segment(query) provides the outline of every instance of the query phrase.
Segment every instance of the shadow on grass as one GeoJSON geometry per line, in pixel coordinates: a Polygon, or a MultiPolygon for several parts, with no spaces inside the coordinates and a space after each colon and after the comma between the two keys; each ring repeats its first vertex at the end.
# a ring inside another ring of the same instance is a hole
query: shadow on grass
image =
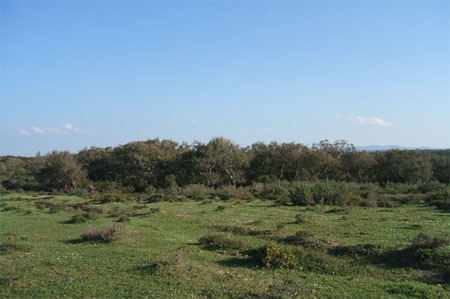
{"type": "Polygon", "coordinates": [[[249,258],[241,258],[233,257],[225,260],[218,261],[217,264],[222,265],[220,266],[239,268],[255,268],[259,265],[249,258]]]}
{"type": "Polygon", "coordinates": [[[155,274],[160,267],[157,263],[156,263],[145,266],[138,266],[134,268],[133,267],[133,271],[139,272],[143,274],[155,274]]]}
{"type": "Polygon", "coordinates": [[[80,238],[76,239],[66,240],[62,241],[62,243],[71,245],[82,244],[86,244],[84,243],[91,244],[105,244],[109,242],[102,240],[87,240],[80,238]]]}

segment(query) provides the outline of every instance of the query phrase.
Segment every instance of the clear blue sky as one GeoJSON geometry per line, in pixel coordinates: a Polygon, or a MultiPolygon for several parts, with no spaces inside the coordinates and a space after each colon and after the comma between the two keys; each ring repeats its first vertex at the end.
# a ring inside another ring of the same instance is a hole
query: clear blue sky
{"type": "Polygon", "coordinates": [[[114,146],[128,142],[158,137],[190,142],[194,140],[207,141],[214,136],[223,136],[245,146],[258,141],[300,142],[309,145],[324,139],[345,139],[357,145],[390,144],[413,146],[450,147],[450,46],[449,1],[427,1],[298,1],[294,2],[260,1],[151,2],[147,1],[1,1],[1,140],[0,154],[33,155],[38,151],[45,153],[54,149],[76,151],[89,146],[114,146]]]}

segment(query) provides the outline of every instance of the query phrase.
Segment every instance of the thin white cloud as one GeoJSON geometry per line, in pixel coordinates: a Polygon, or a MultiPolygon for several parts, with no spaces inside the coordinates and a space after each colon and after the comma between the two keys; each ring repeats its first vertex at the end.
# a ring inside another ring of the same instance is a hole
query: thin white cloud
{"type": "Polygon", "coordinates": [[[392,124],[380,118],[376,117],[368,117],[368,118],[360,116],[357,116],[356,119],[359,124],[365,124],[374,126],[383,127],[389,126],[392,124]]]}
{"type": "Polygon", "coordinates": [[[62,127],[67,130],[72,130],[73,129],[73,125],[69,123],[65,123],[67,124],[63,124],[62,127]]]}
{"type": "Polygon", "coordinates": [[[362,125],[367,125],[371,126],[384,127],[390,126],[393,124],[389,122],[378,117],[365,117],[361,116],[353,117],[351,116],[345,117],[338,113],[336,113],[336,118],[339,119],[345,119],[350,122],[362,125]]]}
{"type": "Polygon", "coordinates": [[[196,122],[196,120],[194,119],[188,119],[188,122],[192,124],[195,124],[196,122]]]}
{"type": "Polygon", "coordinates": [[[25,136],[29,136],[30,134],[31,133],[27,130],[23,129],[19,129],[17,130],[19,134],[25,136]]]}
{"type": "Polygon", "coordinates": [[[82,134],[91,136],[94,135],[94,132],[86,130],[83,130],[75,127],[71,124],[69,123],[65,123],[60,126],[60,127],[44,129],[36,126],[32,126],[29,131],[24,129],[20,129],[18,130],[19,134],[26,136],[28,136],[32,133],[39,135],[51,135],[72,134],[82,134]]]}
{"type": "Polygon", "coordinates": [[[44,135],[46,134],[46,130],[40,128],[35,126],[34,126],[32,127],[31,128],[31,129],[34,133],[44,135]]]}

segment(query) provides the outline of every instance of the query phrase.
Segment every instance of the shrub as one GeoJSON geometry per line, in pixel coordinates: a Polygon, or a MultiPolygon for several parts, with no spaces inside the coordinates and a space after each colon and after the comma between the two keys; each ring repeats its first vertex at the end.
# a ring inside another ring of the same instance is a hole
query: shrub
{"type": "Polygon", "coordinates": [[[313,195],[313,191],[311,185],[307,184],[301,184],[294,187],[289,190],[289,197],[292,204],[295,205],[301,206],[314,205],[313,195]]]}
{"type": "Polygon", "coordinates": [[[128,200],[129,199],[125,196],[121,194],[109,193],[98,193],[93,195],[92,194],[92,199],[101,203],[120,202],[127,202],[128,200]]]}
{"type": "Polygon", "coordinates": [[[229,250],[242,250],[243,246],[243,244],[241,240],[239,240],[231,239],[219,234],[209,234],[200,238],[199,241],[200,244],[205,246],[206,248],[216,250],[216,249],[229,250]]]}
{"type": "Polygon", "coordinates": [[[221,205],[217,206],[217,207],[215,211],[222,211],[226,209],[226,206],[221,205]]]}
{"type": "Polygon", "coordinates": [[[445,188],[445,185],[437,181],[429,181],[421,184],[417,187],[417,191],[421,193],[427,193],[435,191],[439,191],[440,189],[445,188]]]}
{"type": "Polygon", "coordinates": [[[272,242],[267,245],[262,246],[258,248],[247,251],[247,254],[253,262],[269,267],[291,268],[295,266],[297,257],[292,251],[286,248],[278,246],[278,245],[272,242]]]}
{"type": "Polygon", "coordinates": [[[91,213],[78,213],[73,216],[68,222],[69,223],[83,223],[89,220],[95,219],[98,218],[98,214],[90,212],[91,213]]]}
{"type": "Polygon", "coordinates": [[[410,247],[416,249],[421,248],[425,248],[432,249],[444,246],[450,244],[450,240],[445,238],[433,237],[425,233],[420,233],[412,240],[411,245],[410,247]]]}
{"type": "Polygon", "coordinates": [[[345,189],[339,184],[335,182],[329,181],[323,181],[325,182],[316,183],[313,187],[313,199],[316,204],[333,205],[343,205],[344,201],[345,189]]]}
{"type": "Polygon", "coordinates": [[[295,217],[295,222],[296,224],[300,224],[306,222],[306,219],[305,215],[301,214],[297,214],[295,217]]]}
{"type": "Polygon", "coordinates": [[[91,228],[87,230],[82,232],[81,237],[83,240],[88,241],[98,241],[111,242],[116,241],[120,239],[122,233],[120,229],[117,225],[113,224],[112,225],[102,228],[91,228]]]}
{"type": "Polygon", "coordinates": [[[328,246],[328,243],[324,241],[317,239],[314,238],[312,234],[306,231],[300,231],[295,234],[284,238],[282,238],[278,241],[280,242],[292,245],[300,246],[310,248],[322,249],[328,246]]]}
{"type": "Polygon", "coordinates": [[[280,201],[287,201],[289,198],[289,194],[288,183],[279,181],[277,182],[269,183],[265,184],[261,193],[260,196],[262,199],[266,199],[280,201]]]}
{"type": "Polygon", "coordinates": [[[244,187],[236,187],[232,185],[226,185],[228,186],[223,186],[214,192],[216,196],[223,200],[229,200],[233,199],[238,200],[252,200],[253,196],[249,189],[244,187]]]}
{"type": "Polygon", "coordinates": [[[211,189],[202,184],[192,184],[190,185],[186,185],[186,186],[182,188],[182,194],[183,194],[189,198],[193,199],[198,200],[206,198],[211,195],[211,189]]]}
{"type": "Polygon", "coordinates": [[[124,215],[120,217],[117,221],[118,222],[129,222],[132,220],[126,215],[124,215]]]}
{"type": "Polygon", "coordinates": [[[29,251],[31,248],[30,246],[26,245],[9,242],[4,242],[0,243],[0,253],[1,255],[5,254],[11,254],[19,252],[29,251]]]}
{"type": "Polygon", "coordinates": [[[448,187],[442,186],[440,188],[430,194],[425,200],[427,204],[435,206],[440,209],[448,211],[450,211],[450,191],[448,187]]]}

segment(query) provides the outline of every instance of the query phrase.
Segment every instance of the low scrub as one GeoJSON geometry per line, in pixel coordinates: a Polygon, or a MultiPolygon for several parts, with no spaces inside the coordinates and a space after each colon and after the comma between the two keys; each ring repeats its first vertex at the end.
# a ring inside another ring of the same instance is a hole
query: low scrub
{"type": "Polygon", "coordinates": [[[450,212],[450,190],[449,188],[445,186],[441,186],[440,188],[430,194],[425,200],[428,205],[436,206],[439,209],[444,210],[450,212]]]}
{"type": "Polygon", "coordinates": [[[310,233],[306,231],[299,231],[293,235],[279,239],[279,242],[288,244],[292,245],[301,246],[307,248],[311,248],[320,249],[328,247],[328,243],[324,241],[314,238],[314,236],[310,233]]]}
{"type": "Polygon", "coordinates": [[[82,232],[81,237],[83,240],[88,241],[98,241],[111,242],[119,240],[121,238],[122,232],[118,226],[114,224],[111,225],[106,227],[100,228],[91,228],[87,230],[82,232]]]}
{"type": "Polygon", "coordinates": [[[243,249],[245,247],[244,246],[241,240],[233,239],[232,239],[220,234],[209,234],[204,236],[199,239],[199,243],[204,246],[208,249],[217,250],[235,250],[239,251],[243,249]]]}
{"type": "Polygon", "coordinates": [[[92,199],[95,201],[102,203],[119,202],[128,202],[129,200],[126,196],[122,194],[110,193],[98,193],[93,195],[92,194],[92,199]]]}
{"type": "Polygon", "coordinates": [[[88,222],[86,221],[91,220],[98,218],[98,214],[91,212],[89,213],[78,213],[73,216],[67,223],[72,223],[72,224],[88,222]]]}
{"type": "Polygon", "coordinates": [[[30,250],[31,248],[30,246],[16,243],[10,242],[3,242],[1,243],[0,244],[0,255],[12,254],[20,252],[26,252],[30,250]]]}
{"type": "Polygon", "coordinates": [[[213,227],[219,231],[226,232],[230,232],[239,235],[255,236],[262,235],[271,235],[273,231],[269,230],[258,230],[254,227],[249,227],[233,226],[221,225],[217,225],[213,227]]]}
{"type": "Polygon", "coordinates": [[[282,247],[272,242],[262,246],[255,249],[250,250],[246,252],[250,259],[254,262],[258,264],[262,265],[266,267],[291,268],[295,267],[297,258],[293,251],[287,248],[282,247]]]}

